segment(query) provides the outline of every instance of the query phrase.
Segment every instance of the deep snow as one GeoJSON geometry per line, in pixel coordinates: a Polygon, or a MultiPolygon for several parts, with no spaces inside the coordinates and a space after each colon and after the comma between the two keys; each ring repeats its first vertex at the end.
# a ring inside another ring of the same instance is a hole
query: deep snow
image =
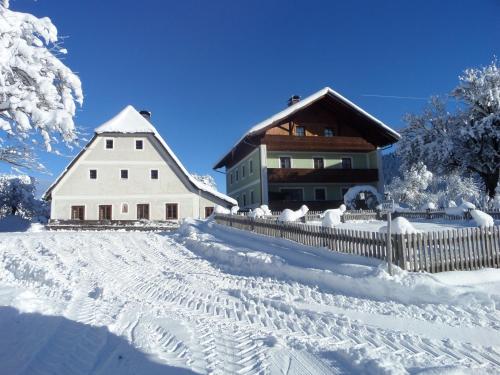
{"type": "Polygon", "coordinates": [[[44,232],[0,234],[0,361],[3,374],[51,373],[56,374],[128,374],[191,373],[240,374],[267,373],[311,374],[360,373],[376,374],[435,373],[495,373],[500,366],[500,271],[490,269],[472,272],[458,272],[433,275],[409,273],[398,270],[393,278],[386,273],[384,263],[377,260],[333,253],[326,250],[307,247],[282,239],[272,239],[203,221],[187,221],[177,232],[163,235],[131,232],[44,232]]]}

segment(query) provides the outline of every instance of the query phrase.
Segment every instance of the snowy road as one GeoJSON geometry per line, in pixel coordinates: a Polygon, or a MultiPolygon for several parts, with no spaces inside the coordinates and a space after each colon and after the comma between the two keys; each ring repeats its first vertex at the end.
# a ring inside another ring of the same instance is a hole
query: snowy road
{"type": "Polygon", "coordinates": [[[273,240],[201,222],[192,222],[177,233],[162,235],[143,233],[90,233],[54,232],[0,234],[0,360],[3,374],[158,374],[162,373],[271,374],[419,373],[467,370],[494,374],[500,367],[499,272],[494,270],[438,277],[400,273],[391,279],[378,261],[340,256],[278,240],[273,240]]]}

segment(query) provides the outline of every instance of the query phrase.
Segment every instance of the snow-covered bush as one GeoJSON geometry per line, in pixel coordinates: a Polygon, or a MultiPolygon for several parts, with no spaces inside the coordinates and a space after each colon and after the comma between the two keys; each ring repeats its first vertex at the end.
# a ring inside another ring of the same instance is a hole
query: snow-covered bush
{"type": "Polygon", "coordinates": [[[261,218],[265,216],[265,214],[263,210],[259,207],[249,211],[248,217],[255,218],[261,218]]]}
{"type": "Polygon", "coordinates": [[[216,214],[230,214],[231,212],[230,210],[224,207],[219,205],[215,205],[213,213],[216,214]]]}
{"type": "Polygon", "coordinates": [[[420,208],[422,210],[434,210],[436,209],[436,205],[432,202],[426,202],[428,203],[424,203],[420,208]]]}
{"type": "MultiPolygon", "coordinates": [[[[398,217],[391,221],[391,233],[398,234],[405,234],[418,233],[419,231],[405,218],[402,217],[398,217]]],[[[387,226],[384,226],[379,229],[380,234],[381,233],[387,233],[387,226]]]]}
{"type": "Polygon", "coordinates": [[[231,215],[235,215],[239,212],[240,208],[239,206],[235,206],[231,207],[230,211],[231,215]]]}
{"type": "Polygon", "coordinates": [[[0,215],[3,217],[10,215],[18,215],[27,219],[31,219],[37,217],[48,217],[49,215],[48,203],[37,199],[35,197],[36,186],[34,178],[26,175],[0,175],[0,215]]]}
{"type": "Polygon", "coordinates": [[[494,226],[494,221],[493,217],[486,213],[479,210],[471,210],[471,215],[474,220],[479,227],[487,227],[494,226]]]}
{"type": "Polygon", "coordinates": [[[446,207],[449,201],[455,199],[460,202],[467,201],[478,202],[480,197],[480,191],[476,182],[471,177],[461,177],[456,173],[440,175],[435,175],[428,170],[425,164],[420,162],[413,165],[407,170],[403,171],[403,178],[396,177],[386,188],[396,202],[406,204],[413,209],[424,209],[423,206],[431,202],[439,207],[446,207]]]}
{"type": "Polygon", "coordinates": [[[49,152],[52,144],[58,138],[67,143],[73,142],[77,137],[73,119],[76,109],[76,104],[82,105],[83,99],[80,79],[57,57],[68,52],[59,45],[57,30],[48,17],[38,18],[30,14],[11,11],[8,7],[8,2],[1,2],[0,10],[0,132],[9,136],[9,142],[4,139],[0,156],[6,162],[29,167],[33,166],[33,160],[22,160],[26,157],[32,157],[31,148],[42,141],[49,152]],[[13,145],[10,140],[19,143],[13,145]]]}
{"type": "Polygon", "coordinates": [[[341,224],[341,217],[344,213],[346,211],[346,207],[343,203],[338,209],[331,209],[327,210],[321,215],[322,219],[322,226],[324,227],[328,227],[332,228],[336,226],[341,224]]]}
{"type": "Polygon", "coordinates": [[[379,204],[383,200],[381,196],[378,192],[376,188],[370,185],[357,185],[349,189],[344,196],[344,203],[348,209],[375,209],[379,204]]]}
{"type": "Polygon", "coordinates": [[[279,222],[292,222],[297,220],[305,216],[309,210],[307,206],[306,205],[302,205],[298,210],[294,211],[290,209],[284,209],[279,216],[278,219],[279,222]]]}

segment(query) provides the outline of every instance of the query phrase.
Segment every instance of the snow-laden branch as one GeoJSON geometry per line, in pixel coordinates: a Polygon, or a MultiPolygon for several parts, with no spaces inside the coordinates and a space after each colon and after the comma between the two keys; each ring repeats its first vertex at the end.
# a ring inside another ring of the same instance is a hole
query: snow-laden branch
{"type": "Polygon", "coordinates": [[[32,141],[32,137],[41,136],[46,150],[50,151],[54,142],[59,138],[68,144],[77,138],[73,119],[77,104],[82,105],[83,97],[80,79],[69,68],[62,63],[56,55],[67,53],[58,44],[57,30],[48,17],[38,18],[30,14],[15,12],[8,9],[9,1],[3,0],[0,6],[0,130],[10,139],[16,139],[27,144],[32,141]]]}

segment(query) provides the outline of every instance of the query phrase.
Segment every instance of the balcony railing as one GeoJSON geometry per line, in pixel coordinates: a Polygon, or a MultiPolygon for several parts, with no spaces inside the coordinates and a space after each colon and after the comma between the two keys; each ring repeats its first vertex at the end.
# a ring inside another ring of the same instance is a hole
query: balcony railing
{"type": "Polygon", "coordinates": [[[334,136],[335,137],[312,136],[305,136],[271,135],[267,135],[262,138],[262,143],[267,145],[267,151],[314,151],[318,152],[337,151],[347,151],[362,152],[372,151],[376,149],[376,146],[368,142],[364,138],[358,137],[334,136]]]}
{"type": "Polygon", "coordinates": [[[378,169],[341,169],[337,168],[313,169],[291,168],[268,168],[268,182],[271,183],[368,183],[378,181],[378,169]]]}

